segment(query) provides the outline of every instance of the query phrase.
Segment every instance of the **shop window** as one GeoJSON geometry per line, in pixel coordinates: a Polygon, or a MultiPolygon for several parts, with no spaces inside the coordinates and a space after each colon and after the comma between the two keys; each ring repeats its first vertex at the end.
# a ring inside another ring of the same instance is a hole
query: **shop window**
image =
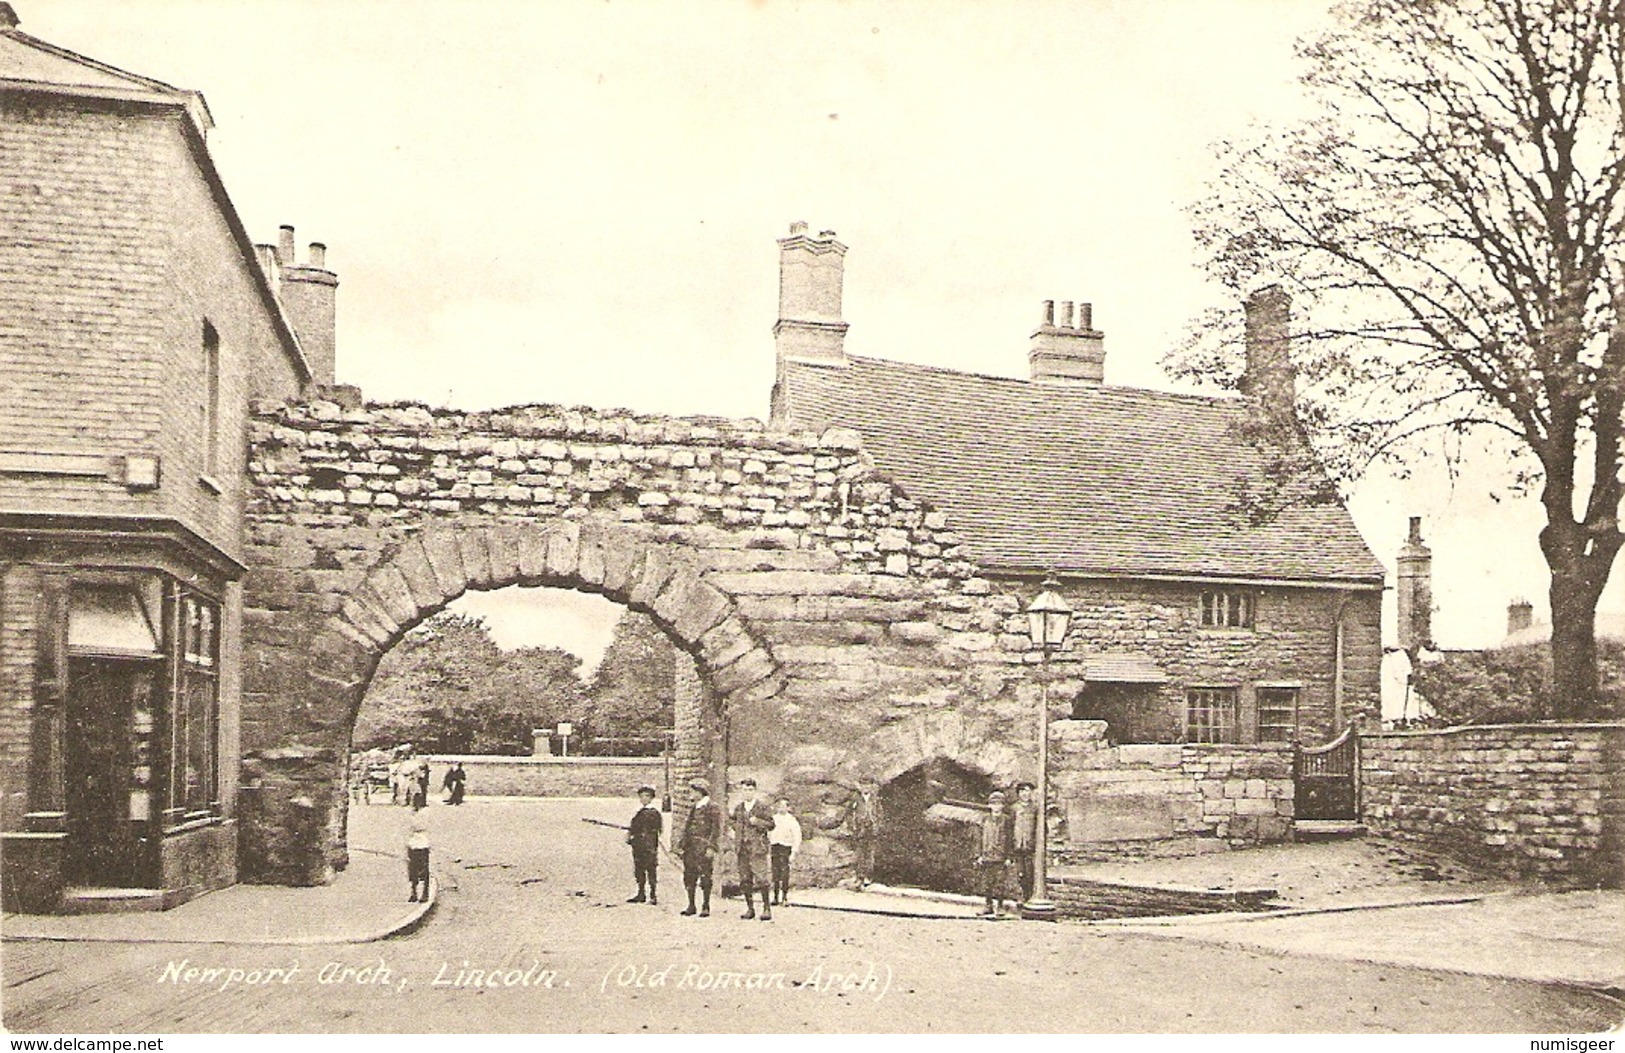
{"type": "Polygon", "coordinates": [[[172,806],[179,818],[195,817],[218,810],[218,700],[219,610],[217,604],[197,596],[183,595],[179,604],[180,666],[173,719],[174,748],[172,768],[172,806]]]}
{"type": "Polygon", "coordinates": [[[1299,692],[1297,688],[1277,687],[1260,687],[1257,691],[1257,741],[1261,743],[1270,742],[1291,742],[1297,739],[1297,712],[1299,692]]]}
{"type": "Polygon", "coordinates": [[[1187,691],[1186,718],[1186,741],[1196,743],[1234,743],[1238,741],[1238,699],[1236,688],[1194,688],[1187,691]]]}
{"type": "Polygon", "coordinates": [[[1205,591],[1201,595],[1201,626],[1206,627],[1237,628],[1251,628],[1254,623],[1254,596],[1251,592],[1236,590],[1205,591]]]}

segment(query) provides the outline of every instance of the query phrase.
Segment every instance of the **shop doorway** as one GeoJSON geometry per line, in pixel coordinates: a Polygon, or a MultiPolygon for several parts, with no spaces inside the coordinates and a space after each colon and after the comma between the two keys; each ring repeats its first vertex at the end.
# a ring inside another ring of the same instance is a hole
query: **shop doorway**
{"type": "Polygon", "coordinates": [[[66,709],[66,878],[69,885],[97,887],[154,887],[156,862],[150,836],[152,759],[150,755],[154,720],[153,693],[161,663],[141,660],[75,657],[70,661],[70,683],[66,709]]]}

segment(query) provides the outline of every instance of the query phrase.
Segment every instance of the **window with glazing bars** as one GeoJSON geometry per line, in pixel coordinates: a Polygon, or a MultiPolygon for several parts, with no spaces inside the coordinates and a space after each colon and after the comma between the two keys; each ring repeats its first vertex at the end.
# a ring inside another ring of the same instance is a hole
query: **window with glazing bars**
{"type": "Polygon", "coordinates": [[[1186,741],[1198,743],[1233,743],[1237,741],[1237,691],[1233,688],[1194,688],[1187,691],[1186,741]]]}
{"type": "Polygon", "coordinates": [[[1201,594],[1201,624],[1205,627],[1249,628],[1254,624],[1254,605],[1252,593],[1242,591],[1209,591],[1201,594]]]}
{"type": "Polygon", "coordinates": [[[1295,740],[1297,733],[1297,714],[1298,692],[1297,688],[1261,687],[1258,691],[1257,742],[1289,742],[1295,740]]]}

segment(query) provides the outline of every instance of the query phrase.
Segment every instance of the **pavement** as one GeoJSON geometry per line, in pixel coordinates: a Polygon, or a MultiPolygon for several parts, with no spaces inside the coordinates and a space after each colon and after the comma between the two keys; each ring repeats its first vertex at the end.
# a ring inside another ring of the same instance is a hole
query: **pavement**
{"type": "MultiPolygon", "coordinates": [[[[1057,868],[1057,876],[1205,889],[1274,888],[1280,910],[1259,914],[1212,914],[1062,923],[1130,935],[1255,949],[1277,954],[1405,966],[1580,987],[1625,996],[1625,890],[1555,892],[1513,885],[1375,840],[1361,839],[1057,868]]],[[[432,921],[442,886],[456,889],[459,873],[509,864],[437,856],[435,892],[428,903],[406,903],[403,859],[380,846],[352,848],[350,865],[331,885],[313,888],[238,885],[208,894],[165,912],[60,916],[0,915],[0,937],[12,941],[269,945],[363,944],[409,933],[432,921]]],[[[982,908],[978,898],[872,885],[865,889],[797,889],[792,896],[796,907],[934,921],[974,921],[982,908]]]]}

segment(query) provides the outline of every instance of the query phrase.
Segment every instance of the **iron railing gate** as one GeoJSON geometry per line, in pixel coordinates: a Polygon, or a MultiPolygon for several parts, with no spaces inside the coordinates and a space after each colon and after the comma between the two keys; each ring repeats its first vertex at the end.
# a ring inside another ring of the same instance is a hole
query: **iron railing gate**
{"type": "Polygon", "coordinates": [[[1294,761],[1295,795],[1295,818],[1305,820],[1337,820],[1352,821],[1358,819],[1358,739],[1354,727],[1350,726],[1332,742],[1320,747],[1296,747],[1294,761]]]}

